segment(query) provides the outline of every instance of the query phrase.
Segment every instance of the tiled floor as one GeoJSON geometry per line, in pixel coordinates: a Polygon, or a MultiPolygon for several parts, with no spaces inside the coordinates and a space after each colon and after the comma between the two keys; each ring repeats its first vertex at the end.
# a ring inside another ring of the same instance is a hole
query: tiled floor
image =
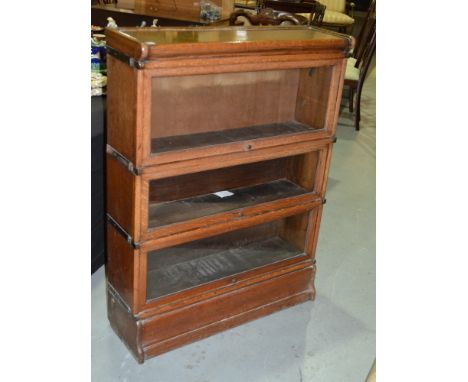
{"type": "Polygon", "coordinates": [[[354,132],[352,118],[344,109],[340,117],[329,180],[329,185],[317,251],[318,274],[316,279],[317,297],[315,301],[304,303],[148,360],[142,365],[138,365],[111,329],[106,317],[104,269],[100,269],[92,277],[92,380],[98,382],[116,381],[189,382],[238,382],[299,381],[332,382],[364,381],[375,356],[375,112],[375,68],[366,81],[362,103],[361,132],[354,132]]]}

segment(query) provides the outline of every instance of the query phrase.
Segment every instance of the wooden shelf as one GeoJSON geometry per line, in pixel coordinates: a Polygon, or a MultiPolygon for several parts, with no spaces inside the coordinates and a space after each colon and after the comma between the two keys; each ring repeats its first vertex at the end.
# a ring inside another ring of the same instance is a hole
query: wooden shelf
{"type": "Polygon", "coordinates": [[[294,121],[288,121],[288,122],[267,124],[212,132],[173,136],[152,139],[151,146],[152,155],[170,151],[182,150],[243,141],[256,139],[267,138],[291,134],[296,134],[310,131],[314,129],[308,125],[294,121]]]}
{"type": "Polygon", "coordinates": [[[203,240],[155,252],[156,259],[154,261],[157,265],[155,269],[148,269],[148,276],[147,299],[153,299],[174,293],[249,270],[298,256],[304,253],[280,237],[276,236],[244,245],[237,243],[224,243],[217,245],[211,241],[203,240]]]}
{"type": "Polygon", "coordinates": [[[254,205],[308,193],[305,189],[286,179],[279,179],[271,182],[245,187],[236,188],[229,190],[233,195],[221,197],[213,193],[170,202],[156,203],[150,204],[149,209],[149,228],[154,228],[201,217],[234,210],[254,205]]]}

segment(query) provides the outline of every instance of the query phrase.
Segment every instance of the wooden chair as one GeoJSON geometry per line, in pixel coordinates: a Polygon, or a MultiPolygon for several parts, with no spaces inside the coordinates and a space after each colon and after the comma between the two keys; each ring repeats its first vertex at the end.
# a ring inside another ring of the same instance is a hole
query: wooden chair
{"type": "Polygon", "coordinates": [[[297,14],[308,19],[309,20],[307,24],[310,25],[321,26],[324,16],[326,7],[318,1],[312,0],[259,0],[257,4],[257,9],[268,8],[274,9],[274,10],[297,14]]]}
{"type": "Polygon", "coordinates": [[[304,17],[281,11],[276,11],[269,8],[264,8],[258,13],[250,12],[244,9],[240,9],[230,14],[229,25],[233,26],[238,25],[276,25],[287,24],[300,25],[307,24],[308,20],[304,17]]]}
{"type": "Polygon", "coordinates": [[[366,40],[370,30],[372,27],[372,20],[376,18],[376,0],[372,0],[367,11],[366,17],[359,33],[356,39],[355,47],[354,49],[352,58],[348,59],[348,62],[353,62],[353,65],[356,65],[358,59],[362,58],[363,49],[366,40]]]}
{"type": "MultiPolygon", "coordinates": [[[[376,12],[376,0],[372,0],[367,11],[367,13],[360,31],[356,40],[354,49],[352,57],[348,58],[347,66],[352,68],[347,68],[348,77],[352,77],[352,73],[356,71],[352,67],[356,68],[360,67],[366,45],[368,43],[370,36],[369,34],[372,33],[372,29],[375,28],[376,12]]],[[[350,86],[349,103],[349,108],[350,112],[353,112],[353,100],[355,88],[350,86]]]]}
{"type": "Polygon", "coordinates": [[[359,43],[363,44],[361,52],[357,60],[355,61],[348,61],[346,69],[344,85],[349,87],[349,108],[350,112],[353,112],[354,98],[354,94],[356,94],[355,130],[359,130],[360,128],[359,124],[360,120],[360,104],[363,85],[371,62],[376,50],[376,19],[374,18],[369,20],[370,26],[369,32],[365,39],[359,43]]]}
{"type": "MultiPolygon", "coordinates": [[[[354,4],[346,0],[320,0],[321,15],[320,16],[320,24],[315,23],[314,25],[319,25],[328,28],[337,29],[338,32],[347,33],[347,29],[354,24],[354,18],[349,14],[353,12],[354,4]]],[[[313,0],[280,0],[283,2],[304,4],[317,2],[313,0]]],[[[288,11],[298,13],[302,16],[308,17],[308,9],[294,11],[290,10],[288,11]]],[[[264,1],[265,3],[275,2],[275,0],[257,0],[260,2],[264,1]]],[[[272,7],[271,5],[267,4],[267,6],[272,7]]]]}
{"type": "Polygon", "coordinates": [[[323,22],[323,26],[326,27],[337,28],[339,32],[347,33],[348,28],[354,24],[354,10],[355,4],[348,0],[320,0],[321,3],[326,6],[326,10],[324,16],[323,22]]]}

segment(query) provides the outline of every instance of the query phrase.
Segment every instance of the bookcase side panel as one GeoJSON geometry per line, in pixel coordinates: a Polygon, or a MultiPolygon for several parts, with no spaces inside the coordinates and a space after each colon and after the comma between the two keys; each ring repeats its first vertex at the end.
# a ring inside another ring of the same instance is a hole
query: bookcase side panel
{"type": "Polygon", "coordinates": [[[137,100],[137,96],[138,70],[131,67],[125,63],[116,59],[108,54],[107,61],[107,74],[108,78],[107,93],[107,143],[133,163],[136,164],[136,150],[137,100]]]}
{"type": "Polygon", "coordinates": [[[120,301],[113,291],[111,286],[110,288],[108,284],[107,295],[107,308],[108,318],[111,326],[114,331],[134,356],[138,363],[143,363],[144,359],[144,353],[141,344],[141,322],[134,317],[120,301]]]}
{"type": "Polygon", "coordinates": [[[344,77],[346,69],[346,58],[339,63],[335,65],[330,85],[330,94],[327,111],[327,130],[334,136],[336,132],[336,128],[340,109],[343,88],[344,82],[344,77]]]}
{"type": "Polygon", "coordinates": [[[106,266],[107,278],[112,287],[128,308],[132,309],[136,300],[135,295],[136,293],[135,286],[137,268],[135,262],[137,258],[137,251],[133,249],[123,237],[109,224],[107,224],[107,262],[106,266]]]}
{"type": "Polygon", "coordinates": [[[107,212],[132,238],[136,243],[139,239],[140,234],[137,229],[139,225],[136,221],[137,210],[135,200],[139,196],[137,188],[141,180],[129,172],[124,166],[111,156],[107,155],[106,171],[107,169],[106,182],[107,189],[106,191],[107,197],[106,204],[107,212]]]}
{"type": "Polygon", "coordinates": [[[320,206],[310,213],[309,221],[308,236],[306,244],[306,253],[310,259],[314,260],[315,258],[316,251],[318,240],[322,214],[323,210],[323,206],[320,206]]]}

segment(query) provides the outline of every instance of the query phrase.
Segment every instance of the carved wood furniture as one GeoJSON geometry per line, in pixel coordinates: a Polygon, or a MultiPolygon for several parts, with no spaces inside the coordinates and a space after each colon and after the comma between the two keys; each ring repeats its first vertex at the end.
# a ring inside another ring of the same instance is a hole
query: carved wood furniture
{"type": "Polygon", "coordinates": [[[258,4],[258,9],[269,8],[279,11],[287,12],[295,14],[296,17],[305,17],[308,21],[308,25],[321,26],[325,12],[326,8],[324,5],[317,1],[311,0],[260,0],[256,3],[258,4]]]}
{"type": "Polygon", "coordinates": [[[147,358],[298,303],[314,298],[315,254],[347,57],[353,42],[349,37],[307,26],[264,27],[197,28],[127,28],[106,31],[108,48],[107,211],[107,285],[108,317],[113,328],[139,362],[147,358]]]}
{"type": "MultiPolygon", "coordinates": [[[[321,4],[326,7],[323,17],[322,23],[322,27],[335,29],[343,33],[351,33],[348,29],[354,25],[354,17],[353,13],[355,4],[347,0],[320,0],[321,4]]],[[[300,13],[305,17],[307,17],[307,13],[300,13]]],[[[298,1],[296,0],[287,0],[290,1],[298,1]]]]}
{"type": "Polygon", "coordinates": [[[282,11],[275,11],[270,8],[262,8],[259,13],[254,13],[241,9],[237,10],[230,15],[229,21],[229,25],[233,26],[244,25],[255,25],[253,26],[262,25],[304,25],[308,24],[308,20],[304,16],[296,15],[282,11]]]}

